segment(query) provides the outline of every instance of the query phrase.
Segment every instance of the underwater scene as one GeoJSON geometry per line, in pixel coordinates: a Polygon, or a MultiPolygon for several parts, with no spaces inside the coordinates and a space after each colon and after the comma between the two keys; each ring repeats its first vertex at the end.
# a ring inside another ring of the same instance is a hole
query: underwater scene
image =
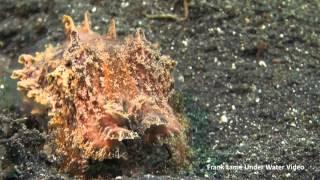
{"type": "Polygon", "coordinates": [[[25,0],[1,0],[0,5],[0,180],[23,179],[118,179],[153,179],[157,180],[206,179],[320,179],[320,0],[285,0],[281,1],[271,0],[250,1],[224,0],[25,0]]]}

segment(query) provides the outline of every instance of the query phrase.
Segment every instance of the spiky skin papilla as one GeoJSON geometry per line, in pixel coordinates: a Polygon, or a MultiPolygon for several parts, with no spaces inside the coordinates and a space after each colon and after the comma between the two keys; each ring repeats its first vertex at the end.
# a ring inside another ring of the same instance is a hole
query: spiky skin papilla
{"type": "MultiPolygon", "coordinates": [[[[76,27],[71,17],[64,15],[63,20],[67,38],[66,42],[55,47],[49,45],[44,52],[38,53],[34,56],[28,55],[21,55],[19,59],[20,63],[24,64],[24,68],[13,72],[12,78],[18,79],[18,89],[24,92],[28,98],[49,108],[49,115],[51,119],[49,123],[51,138],[57,154],[64,158],[59,166],[62,170],[73,172],[84,172],[88,164],[88,160],[123,159],[127,161],[135,161],[135,153],[144,155],[144,146],[157,144],[166,145],[173,155],[171,159],[179,164],[186,164],[187,160],[186,156],[188,149],[185,132],[187,128],[187,123],[183,122],[183,116],[172,109],[168,102],[173,92],[173,82],[172,72],[176,63],[170,57],[161,55],[159,51],[145,39],[144,33],[140,29],[133,36],[129,36],[123,39],[118,39],[116,34],[115,21],[111,21],[106,35],[99,35],[91,30],[87,13],[81,26],[76,27]]],[[[143,162],[135,162],[131,163],[144,166],[143,162]]]]}

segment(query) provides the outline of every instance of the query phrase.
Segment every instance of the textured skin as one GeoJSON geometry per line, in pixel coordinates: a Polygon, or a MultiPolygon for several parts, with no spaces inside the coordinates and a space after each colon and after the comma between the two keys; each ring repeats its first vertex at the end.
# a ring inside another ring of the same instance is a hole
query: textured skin
{"type": "MultiPolygon", "coordinates": [[[[173,91],[173,84],[172,71],[176,62],[165,56],[161,55],[145,38],[143,34],[139,29],[134,36],[129,36],[122,40],[118,40],[116,36],[115,22],[112,20],[106,35],[100,35],[90,30],[90,23],[86,14],[84,22],[77,28],[69,16],[64,16],[63,20],[67,39],[65,43],[56,47],[48,46],[44,52],[38,53],[34,56],[28,55],[20,55],[19,62],[25,65],[23,69],[14,71],[11,78],[18,79],[18,89],[24,92],[28,98],[49,108],[50,124],[50,131],[52,135],[57,153],[63,156],[64,160],[61,164],[61,168],[67,171],[85,169],[88,159],[96,160],[126,158],[127,148],[123,140],[139,141],[149,145],[176,136],[184,137],[185,125],[183,125],[181,116],[175,113],[168,103],[169,98],[173,91]]],[[[186,146],[183,139],[179,144],[185,145],[179,151],[185,151],[186,146]]],[[[164,141],[170,145],[170,141],[164,141]]]]}

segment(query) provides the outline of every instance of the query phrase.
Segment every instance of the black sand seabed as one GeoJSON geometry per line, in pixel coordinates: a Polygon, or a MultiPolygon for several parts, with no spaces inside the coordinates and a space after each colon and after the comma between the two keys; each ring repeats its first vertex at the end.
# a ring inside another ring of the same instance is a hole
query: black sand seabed
{"type": "Polygon", "coordinates": [[[182,173],[156,177],[149,175],[140,177],[146,179],[151,177],[160,179],[185,177],[185,179],[200,178],[224,178],[251,179],[270,178],[320,179],[320,76],[320,0],[307,1],[299,0],[230,1],[190,0],[189,7],[189,17],[184,21],[148,18],[146,14],[172,13],[179,16],[183,15],[183,0],[170,1],[148,0],[125,1],[81,0],[67,2],[63,0],[27,0],[23,1],[3,0],[0,3],[0,102],[1,106],[0,125],[0,178],[27,179],[51,179],[70,178],[66,175],[58,174],[51,162],[50,157],[46,157],[40,150],[47,135],[37,129],[40,125],[31,119],[24,119],[24,114],[17,109],[18,96],[15,90],[15,82],[8,78],[9,71],[17,66],[17,57],[22,53],[31,53],[42,50],[45,44],[56,44],[64,39],[63,27],[60,21],[63,14],[70,14],[76,22],[80,22],[85,11],[89,9],[95,30],[102,33],[111,17],[116,17],[119,36],[131,34],[139,27],[145,30],[146,36],[151,42],[159,43],[163,53],[169,55],[179,63],[175,73],[177,90],[182,92],[185,98],[185,111],[191,121],[192,127],[191,145],[194,150],[193,169],[182,173]],[[279,165],[278,170],[268,170],[266,165],[279,165]],[[290,165],[301,170],[289,169],[290,165]]]}

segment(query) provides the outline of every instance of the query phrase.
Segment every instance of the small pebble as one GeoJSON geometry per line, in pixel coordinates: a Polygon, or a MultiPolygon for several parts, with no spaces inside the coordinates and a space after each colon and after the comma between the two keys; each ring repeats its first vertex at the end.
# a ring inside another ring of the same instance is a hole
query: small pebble
{"type": "Polygon", "coordinates": [[[235,63],[232,63],[232,65],[231,69],[234,69],[232,70],[236,69],[236,67],[235,63]]]}
{"type": "Polygon", "coordinates": [[[178,81],[182,82],[183,84],[184,80],[184,76],[182,75],[181,75],[178,77],[178,81]]]}
{"type": "Polygon", "coordinates": [[[265,62],[261,60],[262,61],[259,61],[258,65],[259,63],[259,66],[267,67],[266,63],[265,62]]]}
{"type": "Polygon", "coordinates": [[[188,40],[186,39],[182,41],[182,44],[187,47],[188,45],[188,40]]]}
{"type": "Polygon", "coordinates": [[[290,126],[295,127],[296,127],[296,125],[293,121],[291,124],[290,122],[290,126]]]}
{"type": "Polygon", "coordinates": [[[220,123],[227,123],[228,121],[227,117],[225,116],[227,115],[222,115],[220,118],[220,123]]]}
{"type": "Polygon", "coordinates": [[[94,6],[91,11],[92,13],[96,12],[96,7],[94,6]]]}

